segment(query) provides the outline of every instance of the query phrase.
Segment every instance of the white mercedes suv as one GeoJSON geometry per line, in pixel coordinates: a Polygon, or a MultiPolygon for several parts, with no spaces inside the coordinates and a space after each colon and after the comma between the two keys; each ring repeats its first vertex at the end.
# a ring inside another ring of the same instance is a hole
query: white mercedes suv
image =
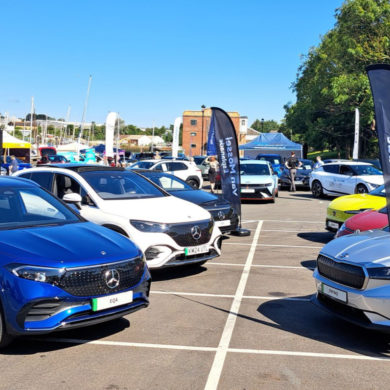
{"type": "Polygon", "coordinates": [[[13,175],[33,180],[52,193],[67,202],[76,204],[82,217],[90,221],[109,228],[130,238],[141,248],[145,255],[149,268],[174,266],[192,263],[203,263],[221,254],[221,233],[218,227],[214,225],[213,219],[208,211],[192,203],[182,200],[170,195],[147,179],[135,172],[127,170],[96,165],[74,164],[63,164],[59,167],[53,164],[17,172],[13,175]]]}
{"type": "Polygon", "coordinates": [[[312,171],[310,178],[310,188],[315,199],[325,195],[337,196],[358,193],[367,193],[384,184],[383,173],[370,164],[361,162],[346,161],[326,164],[312,171]]]}

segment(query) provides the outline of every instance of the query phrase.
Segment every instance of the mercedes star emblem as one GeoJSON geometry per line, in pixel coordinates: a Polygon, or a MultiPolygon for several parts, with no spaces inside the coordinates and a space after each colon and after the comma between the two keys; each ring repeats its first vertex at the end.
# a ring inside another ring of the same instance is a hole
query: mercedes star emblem
{"type": "Polygon", "coordinates": [[[115,269],[109,269],[111,270],[107,270],[104,274],[104,277],[106,285],[111,289],[113,289],[119,286],[120,281],[120,277],[119,272],[115,269]]]}
{"type": "Polygon", "coordinates": [[[223,220],[225,217],[225,215],[223,211],[220,211],[219,210],[218,215],[219,220],[223,220]]]}
{"type": "Polygon", "coordinates": [[[191,232],[192,236],[195,240],[199,240],[201,237],[201,231],[200,227],[196,225],[191,228],[191,232]]]}

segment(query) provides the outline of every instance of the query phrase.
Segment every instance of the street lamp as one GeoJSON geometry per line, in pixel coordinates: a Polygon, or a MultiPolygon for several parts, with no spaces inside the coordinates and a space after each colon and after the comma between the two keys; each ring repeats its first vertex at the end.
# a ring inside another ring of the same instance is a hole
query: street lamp
{"type": "Polygon", "coordinates": [[[261,124],[262,132],[264,132],[264,118],[261,119],[261,124]]]}
{"type": "Polygon", "coordinates": [[[201,106],[202,112],[202,118],[201,135],[201,155],[204,155],[204,111],[206,107],[207,106],[203,105],[201,106]]]}

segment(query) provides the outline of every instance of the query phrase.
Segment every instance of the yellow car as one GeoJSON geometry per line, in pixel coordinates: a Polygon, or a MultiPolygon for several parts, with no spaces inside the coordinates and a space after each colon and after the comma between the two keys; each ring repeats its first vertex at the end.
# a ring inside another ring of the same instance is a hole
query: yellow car
{"type": "Polygon", "coordinates": [[[330,203],[327,209],[326,229],[335,233],[345,221],[353,215],[369,209],[377,210],[386,206],[386,201],[384,185],[383,185],[368,193],[358,194],[342,196],[335,199],[330,203]]]}

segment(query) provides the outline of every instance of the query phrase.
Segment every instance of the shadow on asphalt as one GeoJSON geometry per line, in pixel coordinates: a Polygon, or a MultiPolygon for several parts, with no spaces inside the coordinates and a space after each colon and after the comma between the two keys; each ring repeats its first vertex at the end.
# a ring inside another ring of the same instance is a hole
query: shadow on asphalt
{"type": "Polygon", "coordinates": [[[302,260],[301,265],[304,267],[311,270],[314,270],[316,266],[316,260],[305,260],[307,261],[303,261],[302,260]]]}
{"type": "MultiPolygon", "coordinates": [[[[313,304],[309,302],[296,301],[284,299],[268,301],[260,305],[257,310],[263,316],[270,320],[270,322],[257,319],[251,319],[266,326],[277,329],[337,347],[349,350],[356,353],[374,357],[387,357],[390,352],[390,335],[364,329],[333,316],[318,308],[313,304]]],[[[309,299],[311,296],[298,297],[309,299]]]]}
{"type": "Polygon", "coordinates": [[[161,281],[187,277],[197,275],[206,271],[208,269],[204,266],[193,264],[195,265],[189,265],[169,268],[157,269],[152,269],[151,271],[152,277],[152,281],[161,281]]]}
{"type": "Polygon", "coordinates": [[[24,355],[43,354],[47,352],[59,350],[75,346],[75,343],[66,343],[50,342],[51,338],[71,339],[86,340],[90,341],[102,339],[122,331],[125,329],[130,327],[130,322],[124,317],[88,327],[53,333],[45,335],[33,336],[16,338],[9,347],[1,350],[0,355],[24,355]]]}
{"type": "Polygon", "coordinates": [[[308,241],[325,244],[331,241],[334,237],[334,233],[328,232],[301,232],[303,233],[298,233],[297,236],[308,241]]]}

